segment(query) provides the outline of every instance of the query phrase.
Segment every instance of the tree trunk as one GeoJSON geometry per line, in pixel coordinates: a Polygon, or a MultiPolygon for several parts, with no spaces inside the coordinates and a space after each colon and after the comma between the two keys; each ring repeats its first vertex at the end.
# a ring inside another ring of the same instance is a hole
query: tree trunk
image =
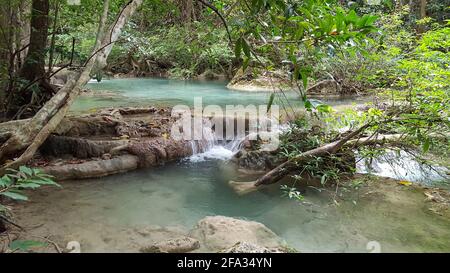
{"type": "Polygon", "coordinates": [[[48,75],[51,75],[53,69],[54,61],[54,55],[56,39],[57,27],[58,19],[58,15],[60,7],[60,3],[59,1],[55,3],[54,10],[54,15],[52,25],[52,35],[50,44],[50,48],[48,66],[48,75]]]}
{"type": "Polygon", "coordinates": [[[46,103],[32,119],[13,134],[0,148],[0,162],[4,161],[6,157],[16,154],[25,149],[25,152],[17,159],[4,165],[0,170],[0,175],[5,173],[8,168],[17,168],[29,161],[37,150],[51,133],[55,130],[78,95],[81,89],[90,79],[90,73],[96,63],[106,63],[106,58],[111,50],[112,44],[118,37],[128,18],[132,16],[137,7],[142,4],[142,0],[131,0],[120,13],[117,19],[110,28],[111,35],[107,35],[102,39],[109,6],[109,0],[105,0],[103,14],[101,18],[97,35],[97,39],[92,54],[94,57],[90,59],[81,73],[74,79],[68,81],[52,99],[46,103]]]}
{"type": "Polygon", "coordinates": [[[181,13],[181,22],[187,27],[189,27],[192,21],[193,15],[193,10],[194,12],[193,5],[193,0],[180,0],[178,5],[181,13]]]}
{"type": "Polygon", "coordinates": [[[427,4],[427,0],[420,0],[420,17],[418,18],[422,19],[426,17],[426,10],[427,4]]]}
{"type": "MultiPolygon", "coordinates": [[[[21,86],[15,85],[11,87],[8,102],[8,113],[10,116],[23,111],[34,104],[41,105],[52,96],[54,91],[49,84],[45,77],[45,59],[46,53],[49,22],[48,18],[49,10],[49,0],[33,0],[32,7],[30,25],[31,32],[30,37],[30,42],[27,55],[21,68],[19,74],[19,78],[27,82],[21,86]],[[31,88],[33,83],[37,84],[39,91],[37,92],[31,88]]],[[[16,51],[18,51],[21,43],[21,38],[19,33],[16,40],[16,51]]],[[[21,60],[20,55],[18,60],[21,60]]],[[[34,113],[34,110],[29,111],[34,113]]]]}
{"type": "MultiPolygon", "coordinates": [[[[421,19],[425,18],[426,16],[426,12],[427,0],[420,0],[418,14],[418,18],[421,19]]],[[[426,31],[426,26],[422,24],[420,25],[418,25],[417,29],[418,33],[422,33],[426,31]]]]}
{"type": "Polygon", "coordinates": [[[49,10],[49,0],[33,0],[30,27],[31,27],[30,42],[29,50],[23,66],[20,72],[20,77],[30,82],[45,75],[45,60],[49,22],[48,18],[49,10]]]}

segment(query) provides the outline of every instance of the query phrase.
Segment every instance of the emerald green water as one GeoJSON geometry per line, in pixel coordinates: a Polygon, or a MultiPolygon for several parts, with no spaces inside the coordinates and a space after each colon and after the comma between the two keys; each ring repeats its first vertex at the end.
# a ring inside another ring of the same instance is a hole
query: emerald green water
{"type": "MultiPolygon", "coordinates": [[[[79,97],[71,109],[72,112],[81,112],[106,107],[154,105],[155,106],[172,106],[180,104],[192,106],[194,101],[194,97],[201,97],[204,105],[217,105],[221,106],[230,105],[267,105],[271,94],[267,92],[245,92],[230,90],[226,88],[226,82],[218,81],[187,81],[150,78],[148,79],[122,79],[104,80],[99,83],[92,81],[86,87],[100,93],[105,90],[117,96],[112,97],[108,96],[96,97],[79,97]]],[[[276,95],[275,100],[281,107],[291,107],[301,106],[302,102],[297,93],[293,92],[285,92],[276,95]]],[[[351,97],[350,98],[330,99],[324,99],[323,101],[331,105],[340,105],[365,102],[368,99],[351,97]]]]}
{"type": "Polygon", "coordinates": [[[368,252],[367,244],[372,241],[379,242],[382,252],[450,252],[450,219],[430,212],[426,207],[423,193],[412,188],[381,181],[363,194],[350,194],[338,199],[338,204],[333,202],[334,188],[320,191],[312,187],[302,187],[305,203],[300,203],[283,196],[279,184],[240,197],[228,185],[228,180],[247,181],[255,178],[237,173],[223,161],[207,159],[202,161],[185,160],[158,168],[143,170],[97,179],[64,182],[61,189],[52,188],[45,191],[35,191],[30,197],[32,205],[26,205],[20,210],[18,221],[23,225],[41,223],[45,225],[30,231],[42,236],[50,234],[64,241],[79,241],[83,252],[139,251],[131,242],[136,238],[136,231],[148,226],[179,227],[188,230],[199,220],[206,216],[221,215],[260,221],[284,239],[288,245],[304,252],[368,252]]]}
{"type": "MultiPolygon", "coordinates": [[[[338,203],[333,202],[334,188],[322,190],[305,186],[301,187],[305,200],[301,203],[283,196],[279,184],[242,196],[237,195],[228,185],[228,181],[251,181],[256,177],[239,173],[225,161],[232,153],[223,147],[164,166],[96,179],[63,182],[63,189],[51,188],[30,193],[30,203],[18,209],[18,223],[27,227],[41,223],[38,227],[28,229],[38,236],[46,236],[50,234],[60,241],[79,241],[83,252],[94,252],[139,251],[135,243],[139,241],[136,230],[149,226],[178,227],[187,230],[205,216],[222,215],[258,221],[266,225],[285,240],[286,244],[304,252],[368,252],[368,243],[374,241],[380,244],[382,252],[450,252],[450,219],[446,216],[439,216],[428,209],[423,192],[416,189],[381,180],[363,193],[356,192],[337,197],[338,203]]],[[[159,104],[163,105],[192,104],[194,96],[202,96],[205,104],[229,104],[266,103],[269,94],[230,91],[225,88],[225,83],[211,82],[188,82],[157,79],[127,79],[90,83],[88,87],[97,90],[110,90],[123,97],[114,99],[85,97],[78,100],[72,111],[84,111],[94,108],[116,106],[159,104]]],[[[377,166],[384,171],[387,167],[382,162],[377,166]]],[[[345,101],[333,101],[337,104],[355,101],[345,101]]],[[[411,172],[411,165],[406,167],[411,172]]]]}

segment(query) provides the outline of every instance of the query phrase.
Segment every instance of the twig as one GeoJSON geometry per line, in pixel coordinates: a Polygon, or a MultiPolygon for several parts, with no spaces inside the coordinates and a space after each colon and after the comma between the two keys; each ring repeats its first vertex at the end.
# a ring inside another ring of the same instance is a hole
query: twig
{"type": "Polygon", "coordinates": [[[218,9],[213,5],[207,1],[205,0],[196,0],[205,6],[209,8],[215,12],[219,17],[223,23],[225,27],[229,40],[230,46],[233,45],[233,42],[229,28],[225,18],[224,17],[218,9]]]}
{"type": "Polygon", "coordinates": [[[34,235],[31,236],[42,239],[53,245],[56,250],[58,253],[62,253],[62,251],[58,244],[55,242],[51,240],[47,237],[40,236],[34,235]]]}
{"type": "Polygon", "coordinates": [[[17,224],[12,221],[6,217],[0,214],[0,218],[4,221],[20,229],[20,230],[24,230],[24,228],[17,224]]]}

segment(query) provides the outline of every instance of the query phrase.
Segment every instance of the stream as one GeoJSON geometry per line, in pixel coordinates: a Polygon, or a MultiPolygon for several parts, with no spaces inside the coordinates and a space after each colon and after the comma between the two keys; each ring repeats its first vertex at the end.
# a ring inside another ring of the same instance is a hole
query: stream
{"type": "MultiPolygon", "coordinates": [[[[222,81],[199,81],[193,80],[189,81],[161,79],[146,79],[139,78],[135,79],[124,79],[104,80],[98,83],[92,79],[86,87],[97,92],[107,91],[107,95],[96,97],[83,96],[79,97],[72,107],[70,112],[75,113],[106,107],[118,107],[150,105],[157,106],[174,106],[180,104],[192,106],[194,101],[194,97],[202,97],[203,105],[217,105],[221,106],[232,105],[267,105],[271,94],[267,92],[256,92],[234,91],[226,88],[226,82],[222,81]]],[[[301,101],[295,92],[279,93],[275,98],[275,103],[283,104],[286,107],[294,107],[302,105],[301,101]]],[[[368,98],[356,97],[348,97],[336,99],[322,99],[325,102],[336,107],[355,104],[361,104],[369,100],[368,98]]]]}
{"type": "MultiPolygon", "coordinates": [[[[37,234],[54,234],[58,239],[67,241],[74,240],[81,242],[83,251],[94,252],[138,251],[132,244],[138,230],[144,227],[164,227],[174,230],[188,230],[199,220],[209,215],[222,215],[258,221],[264,224],[285,240],[286,244],[303,252],[368,252],[367,244],[372,241],[379,242],[382,252],[450,252],[450,219],[430,212],[424,203],[425,195],[414,187],[406,187],[387,179],[380,179],[379,185],[364,194],[357,192],[345,195],[337,206],[331,199],[332,192],[305,186],[301,188],[305,200],[301,203],[283,196],[278,184],[244,196],[237,196],[228,185],[228,180],[249,181],[257,178],[247,174],[238,173],[227,161],[235,151],[229,147],[215,145],[208,151],[164,166],[96,179],[62,182],[62,189],[50,188],[30,193],[30,203],[18,207],[19,223],[44,223],[31,231],[37,234]]],[[[88,87],[95,90],[107,90],[117,93],[120,97],[112,99],[83,97],[76,102],[71,111],[78,112],[100,107],[121,106],[191,104],[194,96],[202,96],[205,104],[266,104],[268,99],[268,93],[240,92],[226,90],[224,82],[188,82],[157,79],[121,79],[104,81],[100,83],[90,83],[88,87]]],[[[432,181],[448,184],[448,178],[420,171],[414,172],[410,164],[402,171],[399,166],[392,167],[395,171],[388,172],[387,160],[375,162],[375,172],[382,176],[404,179],[417,182],[432,181]],[[396,171],[406,177],[396,176],[396,171]]],[[[331,100],[332,105],[352,105],[356,99],[331,100]]],[[[359,164],[358,170],[362,173],[370,171],[364,164],[359,164]]]]}

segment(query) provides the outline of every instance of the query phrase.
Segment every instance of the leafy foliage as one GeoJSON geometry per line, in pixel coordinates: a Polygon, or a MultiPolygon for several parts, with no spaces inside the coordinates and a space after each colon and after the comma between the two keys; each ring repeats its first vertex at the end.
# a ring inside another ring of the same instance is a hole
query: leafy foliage
{"type": "Polygon", "coordinates": [[[39,242],[40,241],[26,240],[13,240],[9,246],[9,249],[13,252],[18,250],[21,251],[27,251],[33,248],[47,246],[47,243],[39,242]]]}
{"type": "MultiPolygon", "coordinates": [[[[56,182],[54,182],[51,176],[44,173],[38,169],[32,169],[25,166],[21,166],[18,170],[11,170],[11,174],[7,174],[0,178],[0,197],[2,196],[8,199],[18,201],[27,201],[28,199],[26,195],[24,194],[24,190],[31,189],[35,189],[39,188],[44,185],[59,186],[56,182]]],[[[7,207],[0,203],[0,214],[5,215],[7,212],[7,207]]]]}

